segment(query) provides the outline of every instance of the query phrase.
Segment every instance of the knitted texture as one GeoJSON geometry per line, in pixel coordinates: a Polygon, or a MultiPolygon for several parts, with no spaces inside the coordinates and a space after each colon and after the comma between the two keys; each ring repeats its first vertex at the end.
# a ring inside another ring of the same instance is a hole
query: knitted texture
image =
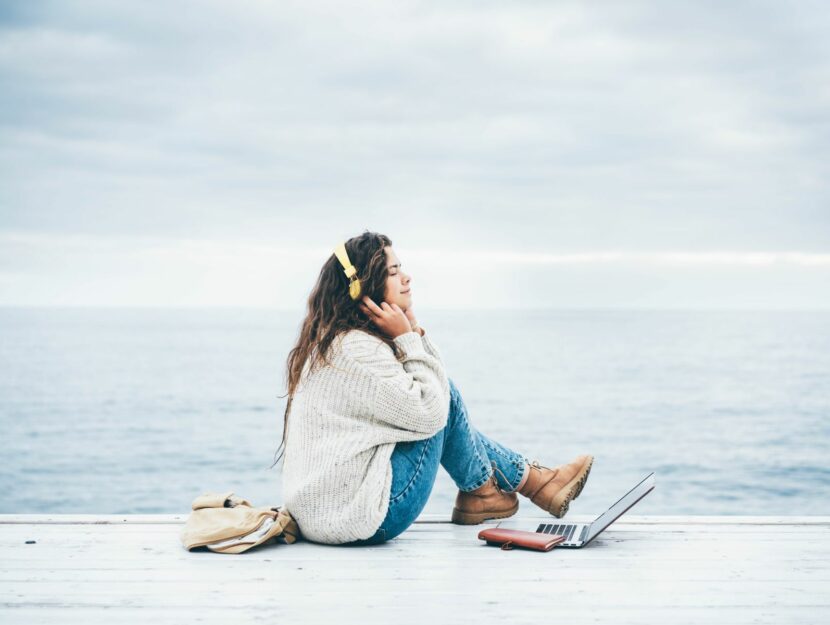
{"type": "Polygon", "coordinates": [[[338,336],[331,344],[329,355],[332,365],[320,367],[308,377],[308,362],[293,399],[288,421],[282,479],[285,506],[298,524],[303,537],[315,542],[337,544],[370,537],[378,530],[388,509],[392,479],[391,455],[397,442],[427,439],[443,429],[447,422],[450,400],[449,383],[439,351],[425,333],[408,332],[393,339],[405,354],[402,361],[397,360],[391,348],[381,340],[361,330],[351,330],[338,336]]]}

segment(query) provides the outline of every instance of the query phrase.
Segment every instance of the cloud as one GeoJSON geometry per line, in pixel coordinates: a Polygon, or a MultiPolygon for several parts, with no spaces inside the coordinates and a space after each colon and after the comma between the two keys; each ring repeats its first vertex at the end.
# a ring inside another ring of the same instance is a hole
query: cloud
{"type": "MultiPolygon", "coordinates": [[[[830,90],[830,48],[827,43],[830,11],[824,4],[671,3],[656,11],[652,3],[424,2],[334,4],[327,2],[176,2],[159,5],[99,2],[4,2],[0,21],[0,232],[210,241],[262,239],[277,247],[315,248],[370,227],[416,249],[492,249],[562,258],[614,249],[640,254],[826,254],[830,237],[830,90]]],[[[775,257],[773,264],[802,262],[775,257]]]]}

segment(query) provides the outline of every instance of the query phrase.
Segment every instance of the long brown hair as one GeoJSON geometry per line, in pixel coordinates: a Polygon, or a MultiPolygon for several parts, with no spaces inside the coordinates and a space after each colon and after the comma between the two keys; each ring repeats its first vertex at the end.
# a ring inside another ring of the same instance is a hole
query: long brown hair
{"type": "Polygon", "coordinates": [[[312,358],[307,376],[319,367],[332,364],[328,359],[328,350],[333,340],[340,334],[352,329],[360,329],[377,337],[388,344],[398,359],[403,355],[392,339],[382,334],[357,306],[366,294],[378,305],[384,300],[387,275],[385,247],[393,244],[386,235],[367,231],[346,241],[345,246],[349,258],[357,270],[357,277],[361,282],[361,294],[359,300],[352,300],[349,294],[349,280],[345,275],[343,267],[333,252],[325,262],[308,299],[306,316],[303,321],[296,345],[290,350],[286,363],[286,378],[287,394],[279,397],[288,397],[284,415],[282,442],[275,455],[274,466],[284,454],[291,403],[308,359],[312,358]]]}

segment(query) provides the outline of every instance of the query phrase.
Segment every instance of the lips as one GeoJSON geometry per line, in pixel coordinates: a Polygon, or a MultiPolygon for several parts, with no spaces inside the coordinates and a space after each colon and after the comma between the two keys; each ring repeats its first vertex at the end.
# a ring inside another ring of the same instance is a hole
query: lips
{"type": "Polygon", "coordinates": [[[408,293],[412,290],[410,289],[405,290],[407,291],[403,291],[400,293],[404,294],[408,293]]]}

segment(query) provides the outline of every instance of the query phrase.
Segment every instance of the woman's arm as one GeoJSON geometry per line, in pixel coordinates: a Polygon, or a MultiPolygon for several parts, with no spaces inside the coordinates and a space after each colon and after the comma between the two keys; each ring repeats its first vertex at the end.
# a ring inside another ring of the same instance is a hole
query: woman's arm
{"type": "Polygon", "coordinates": [[[355,362],[368,373],[372,383],[372,413],[375,418],[404,429],[431,436],[445,426],[449,410],[450,396],[449,382],[441,360],[430,354],[416,332],[408,332],[395,338],[395,342],[404,354],[403,362],[398,361],[391,349],[386,343],[368,334],[359,331],[348,333],[342,344],[344,355],[355,362]]]}
{"type": "Polygon", "coordinates": [[[442,355],[439,349],[431,339],[421,327],[421,337],[422,343],[426,351],[444,364],[442,355]]]}

